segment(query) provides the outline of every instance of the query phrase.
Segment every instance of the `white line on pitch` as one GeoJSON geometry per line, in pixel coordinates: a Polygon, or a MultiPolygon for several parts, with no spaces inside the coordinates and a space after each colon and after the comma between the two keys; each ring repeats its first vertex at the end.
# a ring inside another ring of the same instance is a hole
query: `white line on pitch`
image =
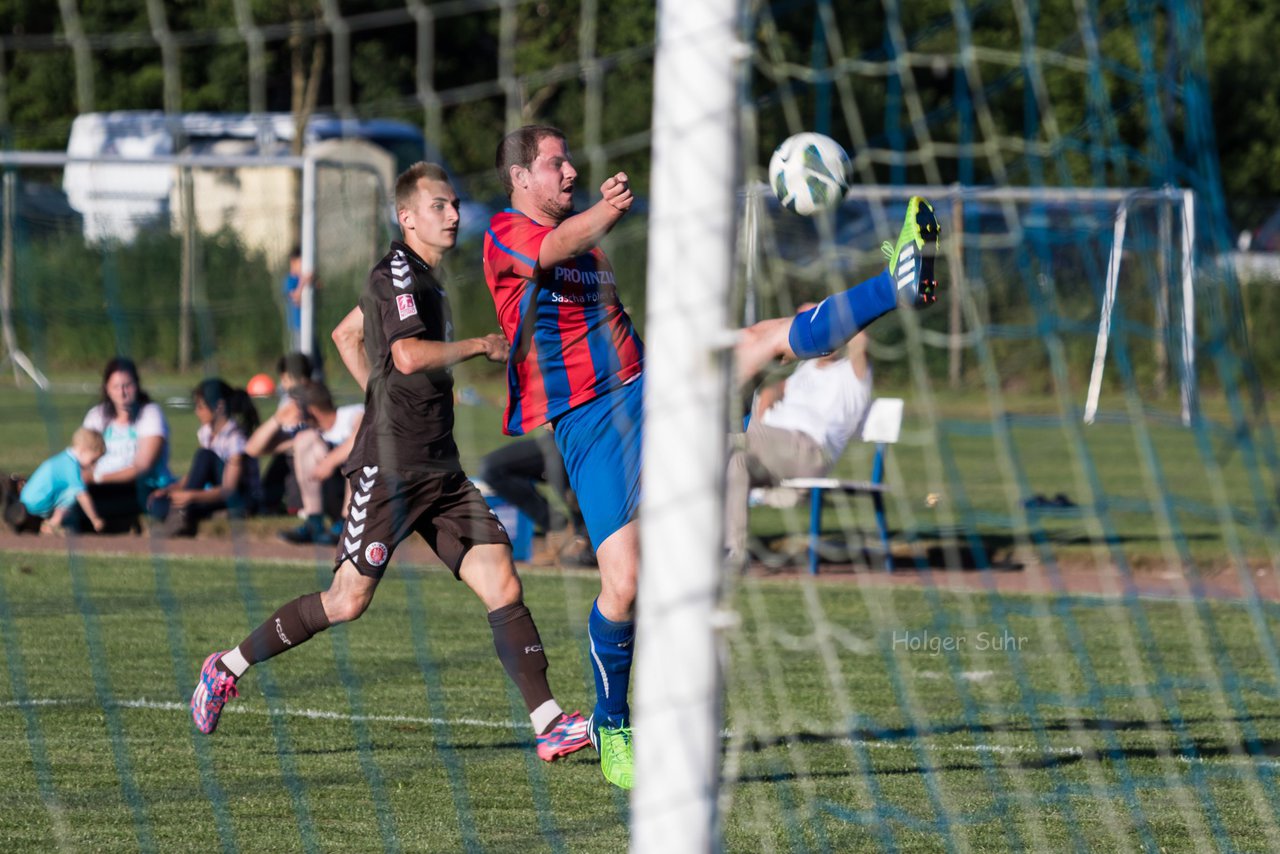
{"type": "Polygon", "coordinates": [[[1280,762],[1274,759],[1256,760],[1244,755],[1211,758],[1179,756],[1179,760],[1185,764],[1204,764],[1231,765],[1260,768],[1280,769],[1280,762]]]}
{"type": "MultiPolygon", "coordinates": [[[[528,722],[507,722],[465,718],[444,719],[398,715],[362,715],[311,709],[287,709],[276,711],[245,704],[226,705],[223,712],[264,716],[280,715],[316,719],[394,723],[412,723],[428,725],[451,725],[498,729],[524,728],[528,722]]],[[[167,711],[189,711],[189,704],[170,701],[155,701],[144,699],[120,700],[114,702],[115,707],[167,711]]],[[[68,699],[39,698],[22,701],[7,701],[0,705],[10,708],[61,706],[98,706],[94,701],[68,699]]]]}
{"type": "MultiPolygon", "coordinates": [[[[245,704],[226,705],[224,712],[264,716],[280,715],[312,719],[390,723],[406,723],[427,725],[464,726],[493,729],[522,729],[527,726],[527,722],[508,722],[467,718],[446,719],[401,715],[353,715],[349,713],[310,709],[288,709],[276,711],[245,704]]],[[[1082,751],[1075,747],[1052,747],[1045,749],[1027,746],[986,744],[930,745],[929,750],[979,753],[1053,755],[1082,755],[1082,751]]],[[[188,704],[169,701],[157,701],[144,699],[115,701],[115,707],[124,708],[186,712],[189,708],[188,704]]],[[[1,707],[97,706],[95,702],[84,700],[46,698],[3,702],[1,707]]],[[[917,747],[910,743],[879,740],[851,739],[846,736],[835,736],[832,740],[870,749],[899,750],[913,750],[917,747]]],[[[722,736],[729,739],[734,733],[724,729],[722,736]]]]}
{"type": "MultiPolygon", "coordinates": [[[[947,751],[981,753],[1083,756],[1083,751],[1077,747],[1049,747],[1043,748],[1030,746],[990,744],[979,743],[970,745],[966,744],[931,744],[924,747],[926,751],[947,751]]],[[[838,740],[855,746],[873,749],[904,750],[914,750],[919,749],[917,745],[906,742],[890,742],[879,740],[856,740],[843,738],[838,740]]]]}
{"type": "MultiPolygon", "coordinates": [[[[278,715],[311,719],[473,727],[491,729],[522,729],[529,725],[523,721],[497,721],[463,717],[447,719],[404,715],[354,715],[349,713],[312,709],[286,709],[277,711],[246,704],[226,705],[224,712],[268,717],[278,715]]],[[[1011,755],[1037,755],[1084,756],[1080,747],[1047,747],[995,744],[928,744],[922,748],[913,742],[858,739],[838,736],[831,739],[848,745],[877,750],[923,750],[937,752],[987,753],[1011,755]]],[[[1246,756],[1214,757],[1179,757],[1184,764],[1224,765],[1229,764],[1260,768],[1280,768],[1280,760],[1253,760],[1246,756]]],[[[98,707],[95,701],[64,698],[35,698],[27,700],[0,702],[0,708],[73,707],[98,707]]],[[[119,708],[180,712],[188,712],[188,703],[142,699],[120,700],[113,704],[119,708]]],[[[729,739],[734,733],[724,729],[721,736],[729,739]]],[[[777,737],[778,744],[786,742],[786,737],[777,737]]]]}

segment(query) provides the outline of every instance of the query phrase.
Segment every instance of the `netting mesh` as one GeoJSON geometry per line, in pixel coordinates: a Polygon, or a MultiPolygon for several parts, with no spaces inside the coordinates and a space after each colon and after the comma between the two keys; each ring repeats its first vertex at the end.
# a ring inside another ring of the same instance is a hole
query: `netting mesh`
{"type": "MultiPolygon", "coordinates": [[[[859,28],[822,2],[757,5],[747,150],[802,130],[820,130],[846,141],[863,184],[921,185],[943,222],[946,294],[930,312],[882,319],[871,329],[876,394],[906,398],[905,432],[890,452],[887,475],[895,573],[910,573],[919,590],[871,582],[882,569],[870,500],[833,491],[818,534],[809,502],[757,512],[755,552],[767,568],[793,565],[816,547],[821,571],[843,577],[793,591],[746,583],[736,589],[744,626],[731,640],[725,802],[762,816],[744,835],[785,848],[839,849],[846,844],[905,850],[1158,848],[1233,849],[1276,838],[1277,794],[1263,709],[1277,688],[1275,612],[1267,591],[1276,558],[1274,441],[1243,330],[1242,292],[1217,260],[1226,231],[1192,4],[1079,4],[885,5],[884,27],[859,28]],[[1130,197],[1122,239],[1115,228],[1122,198],[1080,189],[1192,187],[1195,201],[1130,197]],[[1109,333],[1097,416],[1086,426],[1086,390],[1101,330],[1109,333]],[[1228,799],[1251,815],[1239,824],[1226,815],[1228,799]],[[780,789],[764,797],[753,784],[764,778],[780,789]],[[1100,326],[1111,284],[1115,312],[1100,326]]],[[[826,221],[804,222],[761,203],[758,275],[746,277],[748,317],[781,314],[876,272],[879,240],[893,238],[912,187],[886,191],[858,189],[826,221]]],[[[873,449],[853,447],[836,467],[843,478],[869,478],[873,449]]]]}
{"type": "MultiPolygon", "coordinates": [[[[943,229],[940,304],[883,318],[869,332],[875,396],[905,401],[901,438],[884,448],[885,524],[895,572],[886,574],[872,501],[834,489],[815,529],[812,493],[790,493],[790,507],[752,506],[748,571],[726,577],[724,750],[720,758],[718,830],[726,850],[1280,850],[1276,508],[1280,458],[1248,338],[1266,322],[1220,258],[1227,229],[1208,99],[1197,2],[758,2],[743,3],[741,268],[732,308],[743,323],[783,315],[877,273],[913,192],[931,197],[943,229]],[[829,133],[851,152],[855,189],[832,214],[804,220],[779,210],[760,180],[772,146],[799,130],[829,133]],[[1100,329],[1109,333],[1096,413],[1084,418],[1100,329]]],[[[328,582],[328,554],[287,569],[258,560],[272,527],[225,526],[223,557],[190,567],[147,537],[125,559],[91,556],[81,541],[38,559],[13,542],[0,567],[1,774],[17,786],[0,832],[21,848],[172,848],[200,832],[228,851],[244,848],[480,850],[621,848],[628,810],[588,760],[544,768],[533,758],[519,700],[503,682],[473,603],[407,562],[379,593],[375,617],[254,671],[232,734],[213,741],[188,732],[185,702],[200,655],[238,640],[285,599],[328,582]]],[[[73,114],[118,109],[253,111],[288,109],[284,70],[323,46],[318,105],[341,116],[398,118],[420,128],[478,206],[500,207],[491,148],[503,131],[534,120],[567,130],[589,201],[605,176],[625,169],[641,192],[649,184],[655,10],[643,4],[506,0],[321,5],[295,25],[288,5],[239,1],[196,8],[62,3],[32,12],[0,39],[0,112],[15,147],[63,150],[73,114]],[[26,82],[47,77],[64,119],[29,123],[26,82]],[[154,61],[160,72],[138,93],[125,72],[154,61]]],[[[297,214],[295,205],[224,206],[186,243],[178,204],[132,240],[97,242],[59,200],[61,169],[20,167],[7,235],[6,351],[19,382],[0,389],[7,468],[27,471],[62,445],[93,399],[94,373],[115,352],[140,358],[158,398],[172,398],[176,467],[195,444],[185,397],[203,368],[242,379],[272,363],[284,345],[277,282],[288,237],[261,233],[297,214]],[[33,390],[18,357],[28,357],[53,385],[33,390]],[[178,297],[182,268],[195,275],[189,306],[178,297]],[[177,313],[189,316],[191,343],[179,344],[177,313]]],[[[346,311],[389,232],[360,177],[339,172],[320,207],[321,338],[346,311]],[[324,247],[355,232],[354,248],[335,258],[324,247]]],[[[587,706],[592,694],[584,618],[598,583],[594,575],[533,575],[526,589],[566,695],[587,706]]],[[[458,434],[466,467],[499,444],[501,376],[461,371],[458,434]]],[[[640,205],[606,242],[627,308],[643,330],[646,214],[640,205]]],[[[459,335],[492,331],[476,238],[467,238],[449,261],[459,335]]],[[[876,446],[853,442],[830,473],[843,481],[870,478],[876,446]]],[[[228,173],[209,172],[194,187],[200,198],[244,192],[228,173]]]]}

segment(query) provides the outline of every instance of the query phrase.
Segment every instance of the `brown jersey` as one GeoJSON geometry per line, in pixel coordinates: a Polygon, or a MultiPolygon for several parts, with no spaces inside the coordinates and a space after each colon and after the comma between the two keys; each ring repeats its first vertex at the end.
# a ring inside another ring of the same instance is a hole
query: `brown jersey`
{"type": "Polygon", "coordinates": [[[452,340],[453,329],[447,297],[428,265],[405,244],[392,240],[390,252],[373,267],[359,302],[364,318],[364,342],[370,370],[366,391],[365,413],[352,450],[343,471],[348,474],[364,465],[402,474],[461,470],[453,434],[453,381],[450,369],[404,374],[396,369],[391,354],[391,343],[407,337],[446,342],[452,340]]]}

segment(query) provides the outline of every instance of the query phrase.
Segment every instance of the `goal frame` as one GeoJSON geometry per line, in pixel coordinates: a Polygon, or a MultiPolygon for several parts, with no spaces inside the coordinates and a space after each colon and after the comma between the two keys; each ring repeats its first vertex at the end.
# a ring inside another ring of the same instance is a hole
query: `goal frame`
{"type": "MultiPolygon", "coordinates": [[[[377,197],[390,215],[394,214],[388,189],[377,169],[366,163],[303,155],[233,155],[187,154],[133,156],[105,155],[75,155],[64,152],[0,151],[0,167],[7,192],[12,192],[14,170],[21,167],[64,168],[69,164],[125,166],[173,166],[182,178],[179,184],[185,194],[191,192],[187,177],[196,169],[284,168],[295,170],[300,174],[300,251],[303,276],[313,275],[316,267],[317,241],[317,182],[319,168],[332,168],[366,173],[375,180],[377,197]]],[[[2,243],[3,268],[0,275],[0,328],[3,332],[4,357],[23,369],[40,388],[48,388],[48,380],[18,347],[12,332],[13,238],[11,225],[12,205],[6,204],[2,243]]],[[[314,326],[315,306],[313,288],[302,291],[300,350],[313,356],[317,348],[314,326]]],[[[183,311],[179,323],[190,325],[191,270],[183,269],[181,278],[183,311]]],[[[185,215],[184,229],[192,230],[196,228],[193,218],[185,215]]]]}
{"type": "MultiPolygon", "coordinates": [[[[962,202],[992,202],[1070,204],[1106,203],[1114,206],[1112,236],[1094,354],[1082,420],[1093,425],[1097,416],[1114,310],[1117,298],[1129,213],[1137,203],[1163,203],[1177,208],[1179,226],[1177,238],[1179,261],[1176,278],[1181,307],[1179,380],[1181,422],[1189,427],[1198,409],[1195,346],[1196,301],[1194,288],[1196,260],[1195,190],[1180,188],[1060,188],[969,186],[956,184],[947,186],[910,185],[894,186],[851,186],[844,196],[844,201],[857,200],[882,203],[908,200],[912,195],[927,198],[939,212],[962,202]]],[[[757,293],[759,199],[772,190],[763,182],[750,188],[740,243],[745,247],[746,324],[755,320],[757,293]]],[[[1173,250],[1172,235],[1160,233],[1162,254],[1173,250]]],[[[953,330],[951,346],[954,352],[962,344],[953,330]]],[[[954,230],[949,246],[957,246],[954,230]]],[[[949,230],[944,226],[944,243],[949,230]]]]}

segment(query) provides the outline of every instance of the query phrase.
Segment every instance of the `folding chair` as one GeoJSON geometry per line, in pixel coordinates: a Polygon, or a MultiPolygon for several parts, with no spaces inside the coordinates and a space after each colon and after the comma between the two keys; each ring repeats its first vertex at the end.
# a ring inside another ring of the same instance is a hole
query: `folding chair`
{"type": "Polygon", "coordinates": [[[777,488],[810,491],[810,526],[808,548],[808,567],[811,574],[818,574],[822,514],[826,494],[834,492],[850,495],[868,495],[872,498],[880,544],[879,549],[883,555],[886,571],[892,572],[894,567],[890,548],[883,496],[887,489],[884,483],[884,466],[887,447],[899,440],[903,409],[903,400],[894,398],[877,398],[871,402],[860,433],[862,441],[875,443],[876,447],[870,481],[845,480],[834,478],[791,478],[781,481],[777,488]]]}

